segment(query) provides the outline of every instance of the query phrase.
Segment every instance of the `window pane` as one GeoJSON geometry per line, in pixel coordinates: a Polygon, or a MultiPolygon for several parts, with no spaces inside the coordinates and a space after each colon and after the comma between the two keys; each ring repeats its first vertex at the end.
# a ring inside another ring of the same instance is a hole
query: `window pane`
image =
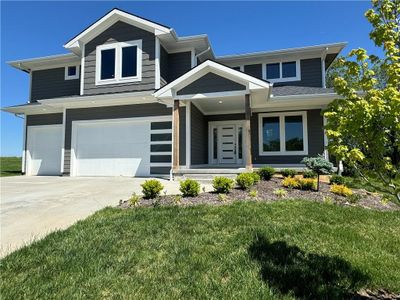
{"type": "Polygon", "coordinates": [[[76,74],[76,66],[69,66],[68,69],[68,76],[75,76],[76,74]]]}
{"type": "Polygon", "coordinates": [[[107,79],[111,79],[115,78],[115,49],[109,49],[105,50],[101,50],[101,80],[107,79]]]}
{"type": "Polygon", "coordinates": [[[275,63],[273,64],[267,64],[267,79],[273,79],[280,78],[280,65],[279,63],[275,63]]]}
{"type": "Polygon", "coordinates": [[[241,71],[240,70],[240,66],[235,66],[237,67],[231,67],[235,70],[241,71]]]}
{"type": "Polygon", "coordinates": [[[122,48],[122,77],[129,77],[136,76],[137,74],[137,46],[129,46],[131,47],[126,47],[122,48]]]}
{"type": "Polygon", "coordinates": [[[218,136],[217,128],[213,128],[213,158],[216,159],[217,159],[218,151],[218,140],[217,136],[218,136]]]}
{"type": "Polygon", "coordinates": [[[242,147],[243,143],[243,127],[239,127],[238,130],[238,158],[241,159],[243,158],[243,151],[242,147]]]}
{"type": "Polygon", "coordinates": [[[268,118],[263,118],[263,151],[280,151],[280,134],[279,117],[266,117],[268,118]]]}
{"type": "Polygon", "coordinates": [[[286,116],[285,119],[285,143],[286,141],[285,147],[286,151],[302,151],[304,150],[303,139],[303,123],[302,116],[286,116]]]}
{"type": "Polygon", "coordinates": [[[296,62],[284,62],[286,63],[282,63],[282,76],[283,78],[296,77],[296,62]]]}

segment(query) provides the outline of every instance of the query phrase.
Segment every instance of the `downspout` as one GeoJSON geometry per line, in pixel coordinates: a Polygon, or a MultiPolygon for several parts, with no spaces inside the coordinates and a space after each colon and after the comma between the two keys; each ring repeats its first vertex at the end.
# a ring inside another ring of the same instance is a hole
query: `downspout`
{"type": "Polygon", "coordinates": [[[198,58],[204,54],[204,53],[208,52],[211,48],[209,45],[208,48],[196,55],[195,56],[196,61],[197,61],[197,57],[198,58]]]}
{"type": "Polygon", "coordinates": [[[321,58],[321,63],[322,79],[322,87],[325,88],[326,88],[326,78],[325,61],[328,50],[328,48],[325,48],[322,53],[321,58]]]}

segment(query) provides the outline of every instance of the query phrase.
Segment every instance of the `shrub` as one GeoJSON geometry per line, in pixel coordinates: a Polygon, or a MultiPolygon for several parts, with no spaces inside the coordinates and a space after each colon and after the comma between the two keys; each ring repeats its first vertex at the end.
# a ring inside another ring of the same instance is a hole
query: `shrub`
{"type": "Polygon", "coordinates": [[[173,199],[173,203],[177,205],[181,203],[182,199],[182,196],[180,195],[174,195],[172,201],[173,199]]]}
{"type": "Polygon", "coordinates": [[[332,175],[330,178],[330,184],[344,185],[345,183],[345,178],[343,176],[337,175],[332,175]]]}
{"type": "Polygon", "coordinates": [[[249,189],[253,184],[254,186],[254,179],[252,174],[250,173],[240,173],[236,178],[236,182],[241,189],[245,190],[249,189]]]}
{"type": "Polygon", "coordinates": [[[218,196],[218,200],[221,202],[226,202],[227,200],[227,195],[223,193],[219,193],[218,196]]]}
{"type": "Polygon", "coordinates": [[[213,179],[213,187],[215,192],[218,193],[222,193],[224,194],[229,193],[230,190],[233,189],[234,185],[234,180],[231,179],[226,177],[218,177],[218,176],[213,179]]]}
{"type": "Polygon", "coordinates": [[[150,179],[152,180],[147,180],[142,184],[141,185],[143,194],[145,199],[153,199],[159,196],[161,191],[164,189],[164,188],[160,181],[159,181],[155,179],[150,179]]]}
{"type": "Polygon", "coordinates": [[[304,178],[317,178],[318,174],[315,172],[311,170],[306,170],[305,172],[304,170],[303,177],[304,178]]]}
{"type": "Polygon", "coordinates": [[[334,202],[333,198],[332,198],[328,196],[324,197],[323,198],[323,202],[327,204],[334,204],[334,202]]]}
{"type": "Polygon", "coordinates": [[[287,177],[282,180],[282,184],[283,186],[291,189],[294,188],[299,188],[299,183],[297,179],[292,177],[287,177]]]}
{"type": "Polygon", "coordinates": [[[359,194],[352,194],[347,197],[347,198],[349,202],[355,204],[353,203],[357,203],[361,200],[362,196],[359,194]]]}
{"type": "Polygon", "coordinates": [[[297,171],[292,169],[284,169],[280,171],[282,172],[281,173],[283,177],[294,177],[297,173],[297,171]]]}
{"type": "Polygon", "coordinates": [[[273,191],[274,195],[278,196],[276,197],[282,198],[286,196],[287,195],[287,191],[283,189],[277,189],[273,191]]]}
{"type": "Polygon", "coordinates": [[[131,197],[129,199],[129,204],[132,206],[138,206],[140,202],[140,196],[139,196],[135,193],[133,193],[131,197]]]}
{"type": "Polygon", "coordinates": [[[187,179],[185,180],[180,182],[180,192],[181,192],[183,197],[195,197],[199,194],[200,190],[200,184],[195,180],[191,179],[187,179]]]}
{"type": "Polygon", "coordinates": [[[254,199],[257,199],[258,195],[258,191],[257,190],[253,190],[249,192],[249,196],[254,199]]]}
{"type": "Polygon", "coordinates": [[[261,179],[260,175],[256,172],[251,172],[253,173],[249,173],[252,175],[254,182],[254,184],[257,184],[260,180],[261,179]]]}
{"type": "Polygon", "coordinates": [[[330,190],[332,193],[346,197],[351,196],[353,194],[352,190],[344,185],[341,185],[333,184],[330,189],[330,190]]]}
{"type": "Polygon", "coordinates": [[[315,179],[311,178],[299,178],[301,179],[297,179],[299,186],[300,189],[303,190],[315,190],[317,186],[317,181],[315,179]]]}
{"type": "Polygon", "coordinates": [[[275,169],[271,167],[263,167],[258,170],[258,174],[260,175],[261,179],[267,181],[271,179],[275,172],[275,169]]]}
{"type": "Polygon", "coordinates": [[[333,170],[333,164],[320,155],[316,156],[318,157],[305,157],[301,162],[305,164],[308,168],[316,173],[317,173],[317,190],[319,190],[319,176],[323,174],[329,174],[334,171],[333,170]]]}

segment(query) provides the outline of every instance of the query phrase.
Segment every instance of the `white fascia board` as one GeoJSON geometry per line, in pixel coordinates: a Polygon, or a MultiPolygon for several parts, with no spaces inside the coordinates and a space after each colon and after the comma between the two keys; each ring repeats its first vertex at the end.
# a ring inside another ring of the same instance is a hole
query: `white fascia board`
{"type": "Polygon", "coordinates": [[[122,21],[158,35],[161,34],[170,33],[171,29],[152,22],[133,15],[119,10],[114,8],[113,10],[96,22],[90,26],[76,37],[66,43],[64,47],[68,49],[78,46],[77,42],[80,41],[86,42],[90,40],[118,21],[122,21]]]}
{"type": "Polygon", "coordinates": [[[36,70],[54,68],[65,66],[72,63],[80,63],[80,57],[72,53],[66,54],[54,55],[43,57],[25,59],[21,60],[9,61],[6,63],[13,67],[25,71],[36,70]]]}
{"type": "Polygon", "coordinates": [[[154,93],[153,95],[158,98],[165,98],[173,95],[173,93],[168,91],[173,89],[177,90],[181,89],[186,86],[210,72],[238,83],[245,85],[247,88],[251,84],[252,89],[269,89],[271,86],[271,84],[267,82],[235,70],[215,62],[208,60],[197,66],[188,72],[162,88],[154,93]]]}
{"type": "Polygon", "coordinates": [[[19,114],[31,115],[38,114],[45,114],[63,112],[62,108],[55,108],[50,106],[37,104],[38,105],[24,105],[7,107],[0,109],[3,111],[18,115],[19,114]]]}

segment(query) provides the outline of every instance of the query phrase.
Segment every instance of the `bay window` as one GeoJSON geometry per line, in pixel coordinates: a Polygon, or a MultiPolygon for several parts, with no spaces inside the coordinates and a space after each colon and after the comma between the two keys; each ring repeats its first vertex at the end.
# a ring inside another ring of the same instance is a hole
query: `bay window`
{"type": "Polygon", "coordinates": [[[133,41],[123,42],[101,45],[96,48],[96,83],[97,85],[139,81],[141,80],[142,58],[142,40],[133,41]]]}
{"type": "Polygon", "coordinates": [[[271,113],[259,114],[259,155],[308,155],[307,123],[307,112],[288,112],[286,113],[271,113]]]}

